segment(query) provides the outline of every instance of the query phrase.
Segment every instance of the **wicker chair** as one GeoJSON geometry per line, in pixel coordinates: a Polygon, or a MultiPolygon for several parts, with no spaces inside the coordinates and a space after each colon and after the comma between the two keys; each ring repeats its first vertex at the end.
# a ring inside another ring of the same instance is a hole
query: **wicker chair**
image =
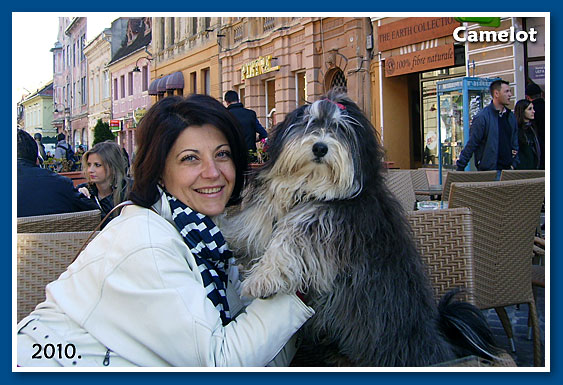
{"type": "MultiPolygon", "coordinates": [[[[425,169],[413,169],[415,170],[410,170],[413,187],[414,190],[429,190],[429,184],[427,176],[425,169]]],[[[425,195],[415,194],[416,201],[427,201],[431,199],[429,195],[425,195]]]]}
{"type": "Polygon", "coordinates": [[[17,233],[34,233],[57,232],[70,232],[93,231],[101,221],[101,212],[97,210],[84,211],[58,214],[41,215],[39,216],[21,217],[17,218],[17,233]]]}
{"type": "Polygon", "coordinates": [[[502,170],[500,179],[501,181],[512,180],[522,179],[537,178],[545,177],[545,170],[502,170]]]}
{"type": "Polygon", "coordinates": [[[389,170],[385,176],[387,185],[393,194],[399,201],[404,210],[407,211],[414,210],[416,203],[416,198],[412,182],[411,174],[411,170],[389,170]]]}
{"type": "Polygon", "coordinates": [[[457,182],[479,182],[496,181],[497,171],[448,171],[445,180],[443,184],[442,195],[442,200],[446,201],[450,199],[449,198],[451,188],[451,184],[457,182]]]}
{"type": "MultiPolygon", "coordinates": [[[[63,273],[92,233],[92,231],[85,232],[30,233],[17,233],[17,321],[28,315],[39,303],[45,300],[45,286],[59,277],[63,273]]],[[[97,231],[92,238],[98,233],[97,231]]]]}
{"type": "Polygon", "coordinates": [[[449,208],[469,207],[473,214],[474,231],[475,291],[477,306],[482,309],[495,308],[514,350],[511,325],[504,307],[516,304],[528,303],[534,336],[534,366],[541,366],[542,359],[539,322],[531,282],[532,267],[531,260],[533,252],[535,228],[545,193],[545,178],[509,181],[458,183],[452,184],[449,202],[449,208]]]}
{"type": "Polygon", "coordinates": [[[474,293],[473,250],[473,231],[471,211],[467,208],[414,211],[409,212],[407,218],[412,230],[417,247],[428,269],[428,274],[433,286],[435,297],[437,301],[450,290],[457,288],[464,289],[460,298],[471,303],[475,304],[474,293]]]}

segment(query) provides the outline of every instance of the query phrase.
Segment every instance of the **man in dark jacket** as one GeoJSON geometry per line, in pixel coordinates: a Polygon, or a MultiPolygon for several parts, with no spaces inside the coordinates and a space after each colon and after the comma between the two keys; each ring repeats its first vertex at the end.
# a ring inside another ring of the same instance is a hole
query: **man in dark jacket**
{"type": "Polygon", "coordinates": [[[498,170],[500,176],[500,170],[507,169],[513,169],[518,163],[518,128],[515,116],[508,108],[512,94],[508,82],[503,80],[496,80],[490,84],[490,93],[493,98],[492,102],[475,116],[470,128],[470,136],[457,161],[457,171],[463,171],[474,154],[475,158],[475,165],[478,171],[493,170],[498,170]]]}
{"type": "Polygon", "coordinates": [[[539,142],[541,151],[540,163],[539,168],[541,169],[545,169],[545,101],[542,95],[543,91],[541,89],[536,83],[531,83],[526,86],[525,95],[526,93],[526,99],[532,102],[535,114],[534,115],[534,121],[537,132],[539,142]]]}
{"type": "Polygon", "coordinates": [[[40,168],[37,161],[38,153],[37,143],[30,134],[18,128],[17,137],[17,216],[22,217],[80,211],[96,209],[84,196],[75,189],[72,180],[46,169],[40,168]]]}
{"type": "Polygon", "coordinates": [[[239,97],[237,92],[230,90],[225,93],[224,99],[227,105],[227,108],[232,115],[237,119],[243,132],[244,139],[248,150],[256,152],[256,133],[259,133],[259,140],[262,139],[267,138],[267,132],[259,122],[255,112],[249,109],[244,108],[242,103],[239,102],[239,97]]]}

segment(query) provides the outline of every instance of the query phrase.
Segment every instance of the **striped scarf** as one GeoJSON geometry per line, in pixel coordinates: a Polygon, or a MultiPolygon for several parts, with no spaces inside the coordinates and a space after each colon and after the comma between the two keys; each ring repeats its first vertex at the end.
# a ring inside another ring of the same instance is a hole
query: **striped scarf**
{"type": "Polygon", "coordinates": [[[184,241],[193,255],[198,265],[207,294],[207,298],[211,301],[219,312],[223,325],[227,325],[231,320],[226,294],[226,289],[228,280],[227,271],[232,253],[229,249],[219,229],[208,216],[194,211],[179,200],[165,191],[166,196],[171,208],[173,220],[184,241]]]}

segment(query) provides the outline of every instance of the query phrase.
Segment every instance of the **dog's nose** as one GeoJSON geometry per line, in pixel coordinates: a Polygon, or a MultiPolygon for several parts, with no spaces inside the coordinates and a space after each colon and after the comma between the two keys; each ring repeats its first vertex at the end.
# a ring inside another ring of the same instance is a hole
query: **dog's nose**
{"type": "Polygon", "coordinates": [[[314,155],[318,158],[324,157],[327,153],[328,151],[328,147],[325,143],[321,142],[318,142],[314,144],[312,150],[314,155]]]}

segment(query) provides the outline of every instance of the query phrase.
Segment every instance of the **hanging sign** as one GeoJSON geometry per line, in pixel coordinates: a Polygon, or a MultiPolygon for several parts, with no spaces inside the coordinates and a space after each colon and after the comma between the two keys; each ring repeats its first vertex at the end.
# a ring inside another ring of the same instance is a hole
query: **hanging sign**
{"type": "Polygon", "coordinates": [[[449,44],[451,45],[440,46],[433,48],[414,52],[409,54],[392,56],[385,59],[385,76],[389,77],[401,75],[409,73],[425,71],[432,69],[447,67],[455,65],[454,48],[454,44],[449,44]]]}
{"type": "Polygon", "coordinates": [[[112,132],[116,132],[121,131],[122,125],[122,121],[120,120],[110,120],[109,125],[110,129],[112,132]]]}
{"type": "Polygon", "coordinates": [[[241,80],[251,78],[266,73],[278,70],[280,69],[280,65],[272,67],[271,64],[272,57],[273,56],[269,55],[264,57],[260,57],[257,59],[243,65],[241,69],[241,80]]]}

